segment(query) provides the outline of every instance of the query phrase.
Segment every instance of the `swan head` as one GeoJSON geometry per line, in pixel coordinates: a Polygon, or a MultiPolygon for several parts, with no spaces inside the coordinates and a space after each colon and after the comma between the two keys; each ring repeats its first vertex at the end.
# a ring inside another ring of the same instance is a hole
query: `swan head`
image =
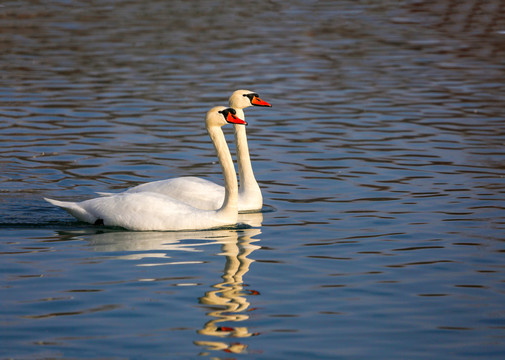
{"type": "Polygon", "coordinates": [[[252,106],[271,107],[272,105],[265,101],[260,98],[258,94],[252,91],[246,90],[236,90],[229,99],[229,103],[230,107],[238,109],[243,109],[252,106]]]}
{"type": "Polygon", "coordinates": [[[233,108],[229,108],[222,106],[217,106],[208,111],[206,118],[206,123],[207,127],[216,126],[221,127],[228,123],[235,124],[240,124],[247,125],[247,122],[243,120],[236,116],[236,112],[233,108]]]}

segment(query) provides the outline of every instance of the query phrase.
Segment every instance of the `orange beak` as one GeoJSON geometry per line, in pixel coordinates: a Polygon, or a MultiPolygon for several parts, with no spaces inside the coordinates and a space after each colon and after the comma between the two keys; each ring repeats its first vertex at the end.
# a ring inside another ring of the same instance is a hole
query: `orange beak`
{"type": "Polygon", "coordinates": [[[230,112],[229,111],[226,120],[229,123],[236,124],[240,124],[247,125],[247,122],[239,118],[235,115],[230,112]]]}
{"type": "Polygon", "coordinates": [[[271,107],[272,105],[256,96],[252,99],[251,103],[256,106],[271,107]]]}

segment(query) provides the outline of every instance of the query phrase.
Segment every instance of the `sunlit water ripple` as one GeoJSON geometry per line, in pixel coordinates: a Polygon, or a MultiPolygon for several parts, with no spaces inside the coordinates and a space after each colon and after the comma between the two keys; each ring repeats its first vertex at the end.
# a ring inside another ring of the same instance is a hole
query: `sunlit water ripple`
{"type": "Polygon", "coordinates": [[[504,50],[505,16],[503,1],[430,2],[304,1],[251,3],[200,1],[100,2],[96,4],[3,2],[0,8],[0,179],[1,357],[16,359],[61,358],[219,358],[312,359],[320,358],[499,359],[505,352],[504,264],[505,194],[504,50]],[[101,191],[118,191],[143,182],[184,175],[202,176],[221,183],[220,169],[202,122],[208,108],[225,103],[232,90],[249,87],[274,105],[271,109],[246,109],[254,170],[265,198],[265,213],[242,214],[238,228],[191,232],[130,232],[87,225],[43,201],[43,197],[82,201],[101,191]]]}

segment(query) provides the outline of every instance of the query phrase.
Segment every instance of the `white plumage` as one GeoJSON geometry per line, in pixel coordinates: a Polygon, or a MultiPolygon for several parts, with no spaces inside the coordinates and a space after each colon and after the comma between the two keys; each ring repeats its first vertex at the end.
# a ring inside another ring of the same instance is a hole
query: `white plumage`
{"type": "Polygon", "coordinates": [[[125,192],[78,202],[66,202],[50,199],[45,199],[49,202],[64,209],[79,220],[91,223],[99,223],[108,226],[117,226],[132,230],[196,230],[213,228],[237,224],[238,214],[238,186],[236,174],[231,155],[221,128],[228,122],[238,124],[247,124],[235,115],[235,110],[221,106],[213,108],[207,113],[206,120],[207,130],[215,147],[222,169],[225,183],[223,190],[224,200],[216,209],[208,210],[196,207],[162,193],[149,191],[133,192],[125,192]]]}
{"type": "MultiPolygon", "coordinates": [[[[225,195],[225,188],[208,180],[196,177],[179,177],[151,182],[139,185],[131,188],[126,191],[128,193],[151,192],[163,194],[177,199],[194,207],[206,210],[214,210],[219,208],[223,203],[225,195]]],[[[263,200],[261,190],[255,178],[251,163],[245,127],[239,124],[235,124],[235,139],[237,150],[237,158],[239,174],[238,208],[239,212],[252,211],[260,211],[263,205],[263,200]]],[[[229,99],[229,106],[236,110],[237,116],[242,119],[245,119],[243,109],[251,106],[263,106],[270,107],[271,105],[259,98],[258,94],[248,90],[238,90],[233,93],[229,99]]],[[[110,193],[99,193],[103,195],[110,195],[110,193]]]]}

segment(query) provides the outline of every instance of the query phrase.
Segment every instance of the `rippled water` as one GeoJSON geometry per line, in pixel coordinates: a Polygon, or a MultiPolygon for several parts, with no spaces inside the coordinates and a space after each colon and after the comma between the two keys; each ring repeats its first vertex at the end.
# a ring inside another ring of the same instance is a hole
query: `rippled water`
{"type": "Polygon", "coordinates": [[[496,0],[430,1],[296,1],[282,2],[182,1],[156,2],[102,1],[96,3],[7,1],[0,5],[0,179],[1,357],[14,359],[231,358],[300,359],[331,358],[485,359],[502,358],[505,351],[505,149],[505,63],[505,2],[496,0]],[[81,201],[100,191],[116,191],[144,182],[175,176],[199,175],[221,183],[220,170],[203,125],[204,114],[211,106],[225,104],[233,89],[250,88],[273,104],[273,109],[246,109],[253,164],[268,212],[241,215],[242,226],[235,229],[181,233],[127,232],[82,224],[42,200],[42,196],[81,201]]]}

